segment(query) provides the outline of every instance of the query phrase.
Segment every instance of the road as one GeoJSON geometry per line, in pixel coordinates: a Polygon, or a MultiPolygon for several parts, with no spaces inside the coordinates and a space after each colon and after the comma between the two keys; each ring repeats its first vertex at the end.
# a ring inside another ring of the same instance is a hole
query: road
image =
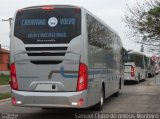
{"type": "Polygon", "coordinates": [[[0,116],[1,117],[8,115],[6,113],[12,113],[16,114],[14,116],[18,115],[18,117],[24,119],[28,119],[32,117],[39,119],[49,117],[53,119],[63,118],[78,118],[80,117],[87,118],[86,116],[88,116],[88,118],[93,116],[92,114],[109,113],[152,113],[152,112],[156,113],[160,113],[160,85],[159,87],[160,81],[160,76],[156,76],[156,82],[154,78],[151,78],[138,84],[132,83],[127,83],[121,91],[119,96],[115,97],[111,96],[110,98],[106,99],[104,107],[102,111],[100,112],[93,111],[92,109],[79,110],[75,109],[58,109],[42,110],[41,108],[21,107],[17,107],[11,106],[10,101],[2,102],[0,104],[0,112],[2,113],[0,116]]]}

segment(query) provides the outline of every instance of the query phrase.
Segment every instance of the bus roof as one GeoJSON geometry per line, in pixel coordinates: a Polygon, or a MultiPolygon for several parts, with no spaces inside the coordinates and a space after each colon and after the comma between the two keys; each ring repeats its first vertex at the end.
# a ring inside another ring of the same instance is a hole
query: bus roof
{"type": "Polygon", "coordinates": [[[70,8],[82,8],[78,6],[68,5],[41,5],[39,6],[34,6],[22,8],[22,10],[33,9],[42,8],[47,7],[60,8],[67,8],[65,7],[70,8]]]}
{"type": "Polygon", "coordinates": [[[132,50],[128,50],[128,54],[135,54],[142,55],[146,55],[144,53],[132,50]]]}

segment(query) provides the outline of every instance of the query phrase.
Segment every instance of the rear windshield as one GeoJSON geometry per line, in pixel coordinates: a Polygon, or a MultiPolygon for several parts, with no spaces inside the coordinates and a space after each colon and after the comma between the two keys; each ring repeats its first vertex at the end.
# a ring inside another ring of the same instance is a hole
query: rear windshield
{"type": "Polygon", "coordinates": [[[20,39],[26,44],[47,44],[54,43],[52,44],[64,43],[68,43],[74,38],[81,34],[81,10],[77,10],[76,8],[56,8],[52,10],[35,9],[25,10],[23,10],[18,12],[16,16],[15,23],[14,32],[14,36],[20,39]]]}
{"type": "Polygon", "coordinates": [[[128,54],[128,62],[135,62],[135,65],[139,67],[144,68],[145,64],[144,56],[143,55],[133,54],[128,54]]]}

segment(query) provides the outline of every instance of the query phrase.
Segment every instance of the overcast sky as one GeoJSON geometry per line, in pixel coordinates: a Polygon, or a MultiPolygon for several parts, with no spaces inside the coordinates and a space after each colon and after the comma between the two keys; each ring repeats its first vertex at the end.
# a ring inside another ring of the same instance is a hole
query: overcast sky
{"type": "MultiPolygon", "coordinates": [[[[137,51],[140,51],[140,45],[127,38],[125,34],[126,30],[124,22],[123,23],[122,19],[124,16],[126,8],[126,1],[131,6],[133,6],[135,4],[135,0],[4,0],[0,5],[0,19],[5,19],[11,17],[13,17],[16,10],[22,8],[30,6],[41,5],[56,4],[75,5],[82,6],[104,21],[106,23],[118,33],[122,40],[123,44],[123,46],[127,49],[133,49],[137,51]]],[[[5,47],[10,45],[9,35],[10,27],[8,22],[4,22],[0,21],[0,44],[2,44],[2,47],[5,47]]],[[[147,52],[146,49],[145,52],[147,52]]]]}

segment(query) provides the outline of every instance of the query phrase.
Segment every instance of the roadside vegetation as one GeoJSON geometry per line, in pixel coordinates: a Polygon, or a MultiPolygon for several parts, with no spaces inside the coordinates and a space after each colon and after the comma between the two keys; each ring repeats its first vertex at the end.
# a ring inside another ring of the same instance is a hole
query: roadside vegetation
{"type": "Polygon", "coordinates": [[[9,81],[10,77],[9,75],[0,75],[0,85],[9,85],[9,81]]]}
{"type": "Polygon", "coordinates": [[[124,21],[126,24],[127,29],[128,27],[128,31],[126,32],[129,37],[129,38],[134,40],[138,43],[148,46],[149,50],[153,52],[158,53],[160,52],[160,0],[146,0],[143,2],[139,0],[139,1],[137,0],[137,4],[134,4],[136,5],[132,7],[128,5],[127,6],[126,15],[125,13],[124,21]]]}
{"type": "Polygon", "coordinates": [[[4,99],[9,98],[11,97],[11,93],[9,92],[5,93],[0,93],[0,100],[4,99]]]}

